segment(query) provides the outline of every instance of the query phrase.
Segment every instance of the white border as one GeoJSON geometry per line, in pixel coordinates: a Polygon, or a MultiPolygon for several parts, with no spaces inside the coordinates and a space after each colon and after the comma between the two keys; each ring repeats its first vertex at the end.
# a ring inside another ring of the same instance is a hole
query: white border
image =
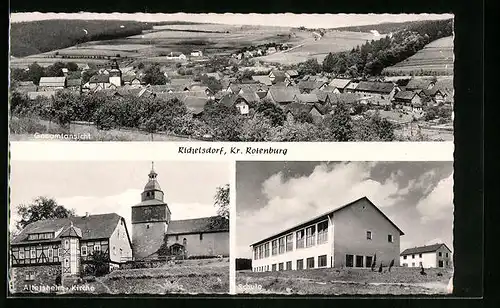
{"type": "Polygon", "coordinates": [[[340,143],[298,142],[291,143],[273,142],[261,143],[213,142],[93,142],[59,141],[41,142],[10,142],[10,160],[23,161],[136,161],[145,159],[159,161],[165,160],[178,161],[233,161],[240,160],[263,161],[404,161],[453,161],[454,142],[344,142],[340,143]],[[179,147],[186,147],[196,149],[202,148],[223,149],[226,154],[195,154],[179,154],[179,147]],[[286,154],[244,154],[247,147],[264,150],[273,149],[286,149],[286,154]],[[231,147],[239,148],[242,153],[238,154],[230,154],[231,147]]]}

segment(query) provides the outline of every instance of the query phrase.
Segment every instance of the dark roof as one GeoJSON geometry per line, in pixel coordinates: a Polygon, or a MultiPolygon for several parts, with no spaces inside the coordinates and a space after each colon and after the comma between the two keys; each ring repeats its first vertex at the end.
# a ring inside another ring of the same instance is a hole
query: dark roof
{"type": "Polygon", "coordinates": [[[276,70],[272,70],[271,73],[276,77],[281,77],[286,78],[285,72],[276,70]]]}
{"type": "Polygon", "coordinates": [[[44,86],[49,87],[64,87],[66,82],[66,77],[41,77],[39,81],[39,86],[42,87],[44,86]]]}
{"type": "Polygon", "coordinates": [[[306,80],[308,81],[301,80],[297,85],[300,90],[312,90],[317,89],[324,85],[326,83],[324,82],[318,81],[314,81],[306,80]]]}
{"type": "Polygon", "coordinates": [[[96,74],[90,78],[89,83],[109,83],[109,75],[103,74],[96,74]]]}
{"type": "Polygon", "coordinates": [[[229,220],[224,218],[220,216],[211,216],[213,217],[208,217],[192,219],[180,220],[171,220],[166,233],[170,235],[179,234],[202,233],[229,231],[229,220]]]}
{"type": "Polygon", "coordinates": [[[297,100],[302,103],[316,103],[319,101],[317,95],[315,94],[299,94],[301,95],[296,95],[297,100]]]}
{"type": "Polygon", "coordinates": [[[308,225],[311,222],[327,216],[357,203],[363,200],[365,200],[371,204],[377,211],[397,229],[400,233],[400,235],[404,235],[403,231],[398,227],[370,200],[366,196],[361,198],[360,198],[342,206],[336,208],[327,212],[307,220],[301,223],[290,228],[288,228],[276,234],[272,235],[250,245],[253,246],[264,242],[268,240],[288,233],[291,231],[300,227],[308,225]]]}
{"type": "Polygon", "coordinates": [[[236,93],[227,93],[220,99],[219,103],[227,107],[229,107],[233,106],[236,100],[239,95],[236,93]]]}
{"type": "Polygon", "coordinates": [[[29,234],[33,233],[54,232],[62,231],[62,229],[73,223],[73,225],[81,230],[82,236],[82,240],[99,239],[110,238],[117,225],[123,218],[115,213],[110,213],[108,214],[101,214],[85,216],[54,219],[40,220],[29,225],[21,231],[21,233],[12,240],[13,244],[31,243],[35,242],[27,240],[29,234]]]}
{"type": "Polygon", "coordinates": [[[297,116],[301,114],[302,113],[308,113],[312,110],[313,106],[312,104],[306,104],[298,103],[294,102],[294,103],[287,104],[285,108],[286,112],[290,112],[293,116],[297,116]]]}
{"type": "Polygon", "coordinates": [[[75,237],[82,238],[82,232],[80,228],[76,227],[72,224],[69,226],[60,233],[59,237],[75,237]]]}
{"type": "Polygon", "coordinates": [[[433,88],[440,89],[440,90],[453,91],[454,89],[453,81],[453,77],[438,77],[438,80],[433,88]]]}
{"type": "Polygon", "coordinates": [[[360,91],[378,93],[383,93],[388,94],[393,90],[395,86],[393,83],[387,82],[376,82],[362,81],[357,85],[355,89],[356,91],[360,91]]]}
{"type": "Polygon", "coordinates": [[[426,246],[423,246],[405,249],[400,255],[402,256],[405,255],[418,254],[423,253],[434,252],[436,251],[444,245],[451,253],[451,250],[443,243],[439,243],[437,244],[430,245],[426,246]]]}
{"type": "Polygon", "coordinates": [[[432,83],[432,80],[425,78],[411,78],[406,86],[407,91],[408,90],[414,90],[419,89],[423,90],[428,88],[432,83]]]}
{"type": "Polygon", "coordinates": [[[293,102],[294,99],[296,95],[300,95],[301,94],[299,89],[295,87],[284,87],[272,86],[271,88],[270,86],[268,93],[276,103],[286,103],[293,102]]]}
{"type": "Polygon", "coordinates": [[[435,87],[434,87],[430,89],[425,89],[420,92],[421,93],[426,96],[433,97],[439,93],[442,95],[443,95],[443,92],[439,89],[435,87]]]}
{"type": "Polygon", "coordinates": [[[322,102],[326,102],[328,96],[332,94],[332,93],[327,92],[323,90],[316,89],[312,91],[311,90],[311,94],[315,94],[318,100],[318,101],[322,102]]]}
{"type": "Polygon", "coordinates": [[[335,93],[329,95],[330,99],[330,102],[333,104],[345,103],[346,104],[353,104],[359,101],[360,99],[360,95],[356,93],[343,93],[335,94],[335,93]]]}
{"type": "Polygon", "coordinates": [[[125,82],[131,82],[136,79],[140,81],[140,80],[136,75],[132,75],[128,74],[122,77],[122,80],[125,82]]]}
{"type": "Polygon", "coordinates": [[[406,90],[404,91],[400,91],[394,95],[394,99],[398,100],[409,101],[413,99],[416,94],[417,96],[417,92],[413,91],[410,91],[406,90]]]}
{"type": "Polygon", "coordinates": [[[268,86],[271,86],[272,84],[271,80],[268,75],[262,76],[258,75],[260,76],[252,76],[252,78],[253,80],[268,86]]]}
{"type": "Polygon", "coordinates": [[[204,107],[208,100],[207,98],[191,96],[186,96],[183,101],[187,108],[193,112],[194,114],[198,114],[202,112],[203,112],[204,107]]]}
{"type": "Polygon", "coordinates": [[[290,77],[294,77],[299,75],[298,71],[296,70],[287,70],[285,73],[289,75],[290,77]]]}
{"type": "Polygon", "coordinates": [[[82,81],[79,77],[78,79],[68,79],[67,82],[67,86],[70,87],[81,86],[82,81]]]}

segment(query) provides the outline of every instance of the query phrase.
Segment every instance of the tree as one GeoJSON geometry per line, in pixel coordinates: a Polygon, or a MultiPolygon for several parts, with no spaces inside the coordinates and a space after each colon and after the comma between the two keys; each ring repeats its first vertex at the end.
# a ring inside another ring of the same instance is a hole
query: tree
{"type": "Polygon", "coordinates": [[[19,221],[16,222],[16,226],[19,230],[23,229],[28,225],[37,221],[41,220],[59,218],[64,218],[71,217],[75,215],[75,211],[72,209],[68,209],[63,206],[58,204],[53,198],[43,197],[45,196],[40,196],[35,199],[29,204],[22,204],[18,206],[17,210],[17,214],[21,217],[19,221]]]}
{"type": "Polygon", "coordinates": [[[394,266],[394,259],[392,259],[389,266],[388,271],[390,272],[392,267],[394,266]]]}
{"type": "Polygon", "coordinates": [[[313,58],[312,59],[308,59],[308,60],[300,64],[299,67],[300,74],[309,74],[314,75],[320,72],[321,72],[321,66],[318,61],[317,59],[313,58]]]}
{"type": "Polygon", "coordinates": [[[218,91],[222,90],[222,85],[220,81],[215,78],[211,76],[209,77],[206,75],[201,75],[200,78],[201,82],[211,90],[214,92],[218,92],[218,91]]]}
{"type": "Polygon", "coordinates": [[[323,71],[330,73],[334,71],[334,69],[336,62],[337,62],[334,54],[333,53],[329,53],[325,58],[322,65],[323,71]]]}
{"type": "Polygon", "coordinates": [[[95,251],[95,249],[90,257],[88,262],[85,266],[84,272],[83,270],[81,275],[89,275],[97,277],[103,276],[109,273],[109,266],[110,260],[107,252],[101,251],[95,251]]]}
{"type": "Polygon", "coordinates": [[[60,62],[55,62],[55,63],[45,68],[45,76],[50,77],[61,77],[64,75],[62,69],[67,67],[66,66],[64,63],[60,62]]]}
{"type": "Polygon", "coordinates": [[[166,76],[161,72],[160,67],[158,64],[157,64],[150,66],[145,72],[144,78],[144,82],[147,84],[156,85],[162,85],[166,84],[167,80],[166,76]]]}
{"type": "Polygon", "coordinates": [[[282,126],[286,119],[286,117],[285,113],[282,108],[281,108],[272,102],[268,100],[262,100],[261,102],[257,104],[256,109],[256,114],[260,114],[270,119],[273,126],[282,126]]]}
{"type": "Polygon", "coordinates": [[[81,116],[83,112],[82,109],[83,106],[80,97],[72,92],[68,91],[59,91],[52,97],[52,105],[54,112],[54,118],[55,122],[63,126],[68,125],[71,121],[78,120],[81,116]]]}
{"type": "Polygon", "coordinates": [[[28,67],[28,72],[29,78],[34,84],[38,85],[40,80],[40,78],[44,76],[44,71],[43,67],[42,67],[35,62],[28,67]]]}
{"type": "Polygon", "coordinates": [[[373,259],[373,261],[371,265],[371,271],[374,271],[374,269],[376,265],[376,254],[374,254],[373,259]]]}
{"type": "Polygon", "coordinates": [[[92,76],[96,75],[98,73],[97,70],[90,69],[92,70],[87,70],[83,71],[81,76],[82,78],[82,84],[84,84],[88,82],[92,76]]]}
{"type": "Polygon", "coordinates": [[[343,103],[339,103],[336,107],[332,116],[327,120],[329,125],[328,125],[331,135],[335,141],[352,141],[354,136],[353,125],[348,106],[343,103]]]}
{"type": "Polygon", "coordinates": [[[312,124],[314,120],[312,116],[309,112],[303,111],[302,111],[295,117],[295,121],[298,123],[308,123],[312,124]]]}
{"type": "Polygon", "coordinates": [[[217,214],[222,217],[229,219],[229,211],[230,197],[229,192],[230,194],[230,188],[229,184],[225,184],[225,185],[217,187],[215,196],[214,197],[214,204],[217,208],[217,214]]]}
{"type": "Polygon", "coordinates": [[[72,62],[68,62],[66,65],[66,67],[68,70],[69,71],[77,71],[78,69],[78,65],[76,63],[72,62]]]}

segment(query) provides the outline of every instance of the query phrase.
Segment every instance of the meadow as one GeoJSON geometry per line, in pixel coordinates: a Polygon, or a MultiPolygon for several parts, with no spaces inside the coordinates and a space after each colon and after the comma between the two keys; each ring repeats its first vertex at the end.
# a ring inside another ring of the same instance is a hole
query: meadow
{"type": "Polygon", "coordinates": [[[453,49],[453,37],[450,36],[436,40],[428,44],[414,55],[401,62],[400,62],[393,66],[384,69],[383,73],[391,73],[404,74],[406,75],[414,73],[418,73],[422,71],[427,72],[434,72],[439,75],[453,75],[453,60],[454,56],[453,49]]]}
{"type": "Polygon", "coordinates": [[[381,273],[367,269],[340,269],[332,268],[271,272],[262,272],[240,271],[236,273],[236,292],[251,294],[270,294],[305,295],[310,294],[333,295],[357,295],[380,294],[406,295],[425,294],[444,294],[449,293],[448,284],[452,275],[452,270],[442,269],[425,269],[426,275],[420,275],[420,268],[393,267],[390,272],[386,269],[381,273]]]}

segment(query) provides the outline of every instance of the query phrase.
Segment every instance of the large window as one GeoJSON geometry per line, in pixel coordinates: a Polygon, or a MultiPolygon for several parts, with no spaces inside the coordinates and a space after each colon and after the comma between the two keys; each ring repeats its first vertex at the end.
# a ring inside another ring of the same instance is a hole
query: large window
{"type": "Polygon", "coordinates": [[[87,256],[87,246],[81,246],[81,255],[83,256],[87,256]]]}
{"type": "Polygon", "coordinates": [[[290,234],[286,236],[286,252],[292,251],[293,249],[293,234],[290,234]]]}
{"type": "Polygon", "coordinates": [[[363,267],[363,258],[364,260],[363,256],[361,256],[357,255],[356,258],[356,267],[363,267]]]}
{"type": "Polygon", "coordinates": [[[404,258],[402,259],[405,259],[406,261],[407,257],[406,255],[402,257],[404,258]]]}
{"type": "Polygon", "coordinates": [[[304,230],[301,230],[296,232],[296,248],[304,248],[304,239],[305,233],[304,235],[304,230]]]}
{"type": "Polygon", "coordinates": [[[388,241],[389,243],[393,243],[393,239],[394,241],[392,234],[388,234],[388,241]]]}
{"type": "Polygon", "coordinates": [[[291,261],[287,261],[286,264],[286,270],[292,270],[292,262],[291,261]]]}
{"type": "Polygon", "coordinates": [[[264,246],[260,245],[258,247],[258,258],[261,259],[263,258],[263,247],[264,246]]]}
{"type": "Polygon", "coordinates": [[[258,258],[258,249],[257,248],[259,247],[255,246],[254,249],[254,260],[257,260],[258,258]]]}
{"type": "Polygon", "coordinates": [[[36,250],[33,246],[30,250],[30,258],[32,259],[36,259],[36,250]]]}
{"type": "Polygon", "coordinates": [[[52,259],[53,257],[53,250],[50,246],[50,248],[48,248],[48,258],[52,259]]]}
{"type": "MultiPolygon", "coordinates": [[[[19,259],[21,260],[25,258],[25,255],[24,250],[20,250],[19,253],[19,259]]],[[[22,247],[21,249],[23,249],[22,247]]]]}
{"type": "Polygon", "coordinates": [[[283,254],[285,251],[285,237],[280,237],[278,241],[279,241],[279,254],[283,254]]]}
{"type": "Polygon", "coordinates": [[[372,266],[373,258],[372,256],[366,256],[365,263],[366,263],[365,265],[366,267],[370,267],[372,266]]]}
{"type": "Polygon", "coordinates": [[[311,226],[306,229],[306,247],[310,247],[315,245],[315,233],[316,229],[315,226],[311,226]]]}
{"type": "Polygon", "coordinates": [[[272,271],[276,271],[276,264],[272,264],[272,271]]]}
{"type": "Polygon", "coordinates": [[[270,249],[269,250],[270,243],[268,242],[269,243],[265,243],[264,246],[264,257],[269,257],[270,249]]]}
{"type": "Polygon", "coordinates": [[[318,225],[318,238],[317,243],[320,244],[326,243],[328,240],[328,221],[323,221],[325,222],[320,222],[318,225]]]}
{"type": "Polygon", "coordinates": [[[297,268],[295,269],[299,270],[302,270],[304,268],[303,263],[303,259],[300,259],[296,261],[297,268]]]}
{"type": "Polygon", "coordinates": [[[307,269],[315,268],[314,267],[314,257],[310,257],[312,258],[307,258],[307,269]]]}
{"type": "Polygon", "coordinates": [[[283,271],[284,269],[284,263],[282,262],[280,263],[279,264],[279,271],[283,271]]]}
{"type": "Polygon", "coordinates": [[[366,237],[368,240],[372,240],[372,232],[370,231],[366,231],[366,237]]]}
{"type": "Polygon", "coordinates": [[[354,256],[350,254],[346,254],[346,267],[353,267],[354,257],[354,256]]]}
{"type": "Polygon", "coordinates": [[[272,243],[272,255],[277,255],[277,244],[278,246],[277,240],[273,240],[272,243]]]}
{"type": "Polygon", "coordinates": [[[326,267],[327,265],[327,256],[325,255],[323,255],[318,257],[318,267],[326,267]]]}

